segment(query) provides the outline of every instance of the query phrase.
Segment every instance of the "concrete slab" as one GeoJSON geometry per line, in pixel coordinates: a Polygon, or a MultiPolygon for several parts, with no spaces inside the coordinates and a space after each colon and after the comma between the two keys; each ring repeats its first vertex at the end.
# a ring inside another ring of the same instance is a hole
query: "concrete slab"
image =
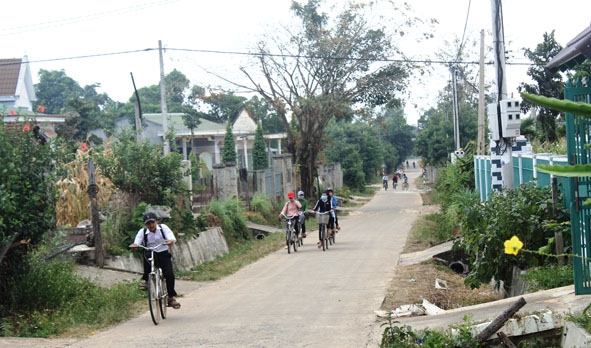
{"type": "Polygon", "coordinates": [[[398,265],[405,265],[416,264],[425,261],[430,260],[433,256],[446,251],[450,251],[453,245],[453,241],[447,241],[449,242],[442,243],[425,250],[406,254],[401,254],[399,260],[398,265]]]}
{"type": "MultiPolygon", "coordinates": [[[[478,323],[492,320],[499,315],[520,298],[514,297],[487,303],[445,311],[439,314],[428,316],[397,318],[401,325],[406,325],[410,326],[415,330],[419,330],[428,328],[435,329],[447,329],[449,326],[462,323],[464,316],[471,316],[471,320],[478,323]]],[[[522,295],[526,302],[525,306],[521,308],[517,314],[519,316],[524,316],[533,313],[549,310],[563,317],[567,314],[579,314],[588,306],[591,301],[591,295],[575,295],[574,285],[563,287],[522,295]]]]}

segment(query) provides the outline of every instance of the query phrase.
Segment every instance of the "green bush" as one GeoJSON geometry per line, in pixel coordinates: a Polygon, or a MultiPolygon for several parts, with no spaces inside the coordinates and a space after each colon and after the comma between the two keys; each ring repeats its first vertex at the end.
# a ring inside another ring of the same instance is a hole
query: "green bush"
{"type": "Polygon", "coordinates": [[[252,197],[251,204],[251,208],[253,211],[261,213],[267,221],[271,221],[272,217],[272,211],[273,207],[269,200],[265,195],[257,193],[252,197]]]}
{"type": "MultiPolygon", "coordinates": [[[[474,288],[483,283],[487,283],[494,278],[497,282],[504,281],[509,287],[511,281],[513,266],[517,266],[523,269],[548,263],[549,257],[527,253],[520,253],[516,256],[508,255],[503,252],[504,241],[515,235],[523,242],[525,249],[536,250],[548,244],[548,240],[553,237],[555,229],[548,226],[557,225],[569,219],[566,209],[559,203],[554,214],[552,204],[552,195],[549,187],[539,187],[534,184],[525,184],[513,189],[508,189],[501,192],[493,192],[489,200],[482,204],[477,204],[466,208],[461,217],[462,228],[461,233],[462,238],[457,241],[456,246],[465,251],[470,258],[471,264],[471,270],[466,279],[466,284],[474,288]]],[[[568,236],[565,235],[565,246],[569,243],[568,236]]],[[[563,202],[559,197],[558,202],[563,202]]]]}
{"type": "Polygon", "coordinates": [[[163,157],[160,147],[150,145],[147,141],[137,145],[135,134],[130,132],[121,132],[118,141],[110,145],[111,151],[93,151],[93,158],[106,176],[115,184],[117,188],[132,195],[135,201],[142,201],[154,205],[162,205],[174,207],[178,194],[186,195],[187,191],[183,178],[181,167],[182,155],[173,152],[163,157]]]}
{"type": "Polygon", "coordinates": [[[14,288],[19,290],[11,292],[11,307],[8,315],[3,316],[0,322],[0,336],[41,337],[49,337],[61,334],[74,324],[98,327],[105,327],[125,320],[131,317],[132,313],[121,309],[126,308],[144,296],[136,287],[123,283],[108,289],[101,288],[87,279],[81,279],[76,277],[73,272],[74,262],[61,260],[47,261],[41,259],[30,262],[36,266],[14,284],[14,288]]]}
{"type": "Polygon", "coordinates": [[[473,336],[469,328],[472,324],[469,317],[465,316],[463,319],[463,324],[444,330],[435,330],[427,329],[419,331],[413,331],[412,327],[408,326],[399,326],[395,325],[397,322],[390,319],[385,323],[381,325],[385,328],[382,334],[382,338],[380,348],[414,348],[425,347],[436,348],[459,347],[477,347],[481,346],[479,342],[473,336]]]}
{"type": "Polygon", "coordinates": [[[529,292],[533,292],[570,285],[574,284],[574,274],[573,265],[571,264],[561,266],[552,264],[542,267],[533,267],[528,269],[522,277],[522,278],[526,283],[526,290],[529,292]]]}
{"type": "Polygon", "coordinates": [[[0,258],[0,317],[4,315],[8,309],[14,305],[10,296],[12,291],[20,292],[14,285],[20,282],[20,278],[30,272],[27,255],[29,251],[38,245],[46,233],[55,229],[55,204],[57,196],[54,184],[56,180],[56,164],[59,157],[60,147],[57,143],[44,139],[38,131],[38,127],[32,122],[22,122],[10,123],[11,127],[7,128],[7,123],[0,121],[0,251],[7,251],[0,258]]]}
{"type": "Polygon", "coordinates": [[[235,242],[239,240],[246,240],[251,239],[251,235],[246,225],[246,219],[242,211],[242,204],[237,198],[233,198],[222,201],[216,200],[212,200],[209,205],[209,212],[222,220],[222,227],[229,243],[235,242]]]}

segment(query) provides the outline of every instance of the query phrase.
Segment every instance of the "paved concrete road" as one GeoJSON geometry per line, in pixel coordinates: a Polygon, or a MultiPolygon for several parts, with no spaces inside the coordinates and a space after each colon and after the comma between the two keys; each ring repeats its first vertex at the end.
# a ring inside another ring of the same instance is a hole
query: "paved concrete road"
{"type": "MultiPolygon", "coordinates": [[[[60,340],[0,341],[15,346],[87,347],[142,347],[159,346],[194,347],[378,347],[381,331],[372,310],[379,309],[411,225],[422,202],[420,196],[411,186],[410,192],[380,190],[372,200],[360,209],[339,220],[343,230],[336,235],[336,244],[324,252],[316,247],[317,233],[309,233],[304,245],[297,253],[287,254],[287,250],[280,250],[222,280],[204,284],[180,298],[183,307],[179,310],[168,309],[168,318],[157,326],[153,325],[148,313],[91,337],[80,340],[60,340]]],[[[420,174],[418,169],[409,171],[411,179],[420,174]]]]}

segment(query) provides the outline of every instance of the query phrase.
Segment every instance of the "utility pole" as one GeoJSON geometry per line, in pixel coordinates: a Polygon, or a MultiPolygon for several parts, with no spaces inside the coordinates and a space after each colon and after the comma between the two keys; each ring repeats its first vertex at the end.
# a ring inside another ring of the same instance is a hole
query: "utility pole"
{"type": "Polygon", "coordinates": [[[457,67],[455,64],[451,67],[452,79],[453,101],[453,114],[454,136],[455,150],[458,151],[462,145],[460,143],[459,124],[458,97],[457,86],[457,67]]]}
{"type": "Polygon", "coordinates": [[[513,100],[508,100],[505,64],[505,56],[504,33],[501,0],[491,0],[493,32],[494,60],[497,90],[497,98],[496,102],[488,105],[489,125],[491,132],[490,146],[491,150],[491,181],[493,190],[501,191],[503,187],[513,188],[514,184],[513,177],[512,152],[512,148],[514,137],[519,135],[519,126],[520,122],[518,102],[513,100]]]}
{"type": "Polygon", "coordinates": [[[479,69],[479,93],[478,116],[478,125],[477,148],[477,155],[484,155],[485,140],[484,136],[485,130],[485,99],[484,86],[485,82],[484,75],[484,30],[481,30],[480,56],[479,69]]]}
{"type": "Polygon", "coordinates": [[[163,155],[167,155],[169,152],[169,143],[167,138],[168,124],[166,97],[165,78],[164,74],[163,59],[162,45],[161,40],[158,41],[159,47],[160,74],[160,81],[161,103],[161,109],[163,121],[163,155]]]}

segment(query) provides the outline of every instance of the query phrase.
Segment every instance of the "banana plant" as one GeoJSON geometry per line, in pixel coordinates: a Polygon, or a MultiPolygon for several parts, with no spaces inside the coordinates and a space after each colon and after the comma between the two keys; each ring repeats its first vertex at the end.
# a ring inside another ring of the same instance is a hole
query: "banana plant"
{"type": "MultiPolygon", "coordinates": [[[[527,100],[534,104],[558,111],[563,112],[567,112],[587,119],[591,119],[591,104],[579,102],[575,102],[567,100],[563,100],[525,93],[521,93],[522,98],[527,100]]],[[[577,165],[557,165],[539,164],[535,166],[539,171],[557,176],[566,177],[591,177],[591,164],[577,165]]]]}

